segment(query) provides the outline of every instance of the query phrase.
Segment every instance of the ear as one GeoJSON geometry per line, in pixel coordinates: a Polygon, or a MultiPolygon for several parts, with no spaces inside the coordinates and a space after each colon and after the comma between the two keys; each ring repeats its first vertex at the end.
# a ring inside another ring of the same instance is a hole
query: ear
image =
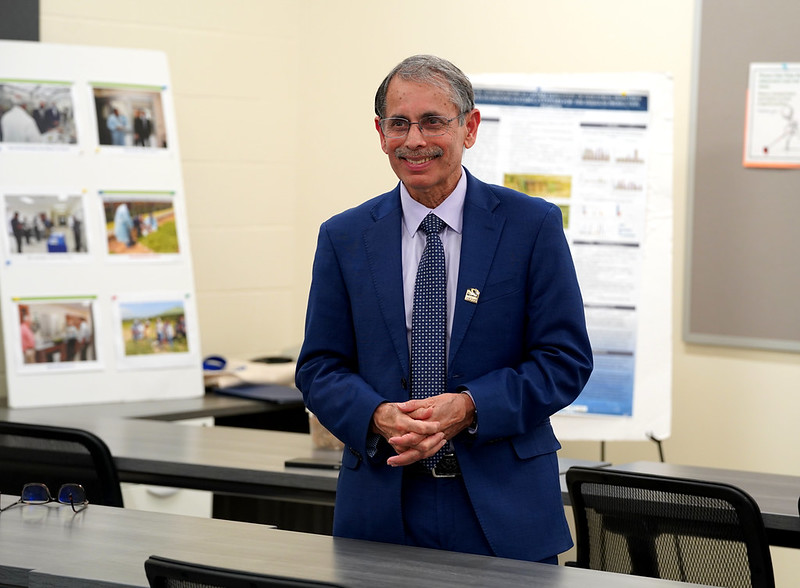
{"type": "Polygon", "coordinates": [[[389,152],[386,139],[381,130],[380,125],[380,118],[376,116],[375,119],[375,127],[379,135],[382,149],[384,153],[388,154],[389,152]]]}
{"type": "Polygon", "coordinates": [[[470,148],[475,144],[477,137],[477,131],[481,118],[479,109],[474,109],[469,113],[467,114],[465,124],[467,131],[464,141],[465,148],[470,148]]]}

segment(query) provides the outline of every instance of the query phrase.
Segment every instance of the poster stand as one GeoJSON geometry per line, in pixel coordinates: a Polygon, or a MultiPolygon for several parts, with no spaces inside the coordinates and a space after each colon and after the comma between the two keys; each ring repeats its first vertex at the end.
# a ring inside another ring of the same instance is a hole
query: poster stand
{"type": "Polygon", "coordinates": [[[74,46],[0,40],[0,192],[6,223],[0,241],[0,305],[6,392],[9,407],[22,407],[192,397],[204,394],[192,266],[172,89],[165,53],[155,51],[74,46]]]}

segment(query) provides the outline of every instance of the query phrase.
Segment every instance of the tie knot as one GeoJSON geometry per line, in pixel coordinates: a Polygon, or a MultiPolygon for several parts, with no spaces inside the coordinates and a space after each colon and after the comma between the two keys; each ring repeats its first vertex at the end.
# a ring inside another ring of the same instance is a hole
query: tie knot
{"type": "Polygon", "coordinates": [[[430,212],[423,220],[420,225],[420,227],[426,235],[438,234],[442,229],[445,224],[444,221],[434,214],[430,212]]]}

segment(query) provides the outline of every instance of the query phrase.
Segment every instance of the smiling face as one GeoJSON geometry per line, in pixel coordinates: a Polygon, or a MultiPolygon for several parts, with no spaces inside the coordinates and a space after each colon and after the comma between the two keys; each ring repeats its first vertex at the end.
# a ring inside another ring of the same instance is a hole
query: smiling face
{"type": "MultiPolygon", "coordinates": [[[[465,123],[460,125],[458,118],[451,122],[444,135],[432,137],[423,135],[416,124],[412,125],[407,135],[399,138],[386,138],[381,131],[378,117],[374,120],[380,137],[382,150],[388,155],[391,167],[415,200],[430,208],[435,208],[453,191],[461,176],[461,162],[464,148],[469,148],[475,143],[480,117],[479,111],[475,109],[465,115],[465,123]]],[[[389,85],[386,97],[385,117],[401,117],[415,123],[425,116],[439,116],[448,119],[459,116],[459,112],[449,93],[434,85],[407,80],[395,76],[389,85]]]]}

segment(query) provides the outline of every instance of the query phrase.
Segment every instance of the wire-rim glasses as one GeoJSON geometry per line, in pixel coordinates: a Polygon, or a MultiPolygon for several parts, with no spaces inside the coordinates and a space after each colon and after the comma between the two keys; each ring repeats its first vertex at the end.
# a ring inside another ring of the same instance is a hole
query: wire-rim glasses
{"type": "Polygon", "coordinates": [[[84,489],[82,485],[74,483],[63,484],[58,491],[56,498],[53,498],[47,486],[42,483],[29,483],[24,485],[20,494],[20,498],[15,502],[3,508],[0,508],[0,513],[10,508],[20,504],[39,505],[47,504],[51,502],[57,502],[61,504],[69,504],[74,512],[79,512],[87,507],[89,503],[84,489]]]}
{"type": "Polygon", "coordinates": [[[411,126],[416,124],[423,136],[432,137],[444,135],[447,131],[452,121],[464,115],[459,114],[449,119],[442,116],[432,115],[424,116],[417,122],[412,122],[405,118],[399,117],[391,117],[380,119],[379,124],[383,135],[389,138],[399,138],[404,137],[409,133],[411,126]]]}

